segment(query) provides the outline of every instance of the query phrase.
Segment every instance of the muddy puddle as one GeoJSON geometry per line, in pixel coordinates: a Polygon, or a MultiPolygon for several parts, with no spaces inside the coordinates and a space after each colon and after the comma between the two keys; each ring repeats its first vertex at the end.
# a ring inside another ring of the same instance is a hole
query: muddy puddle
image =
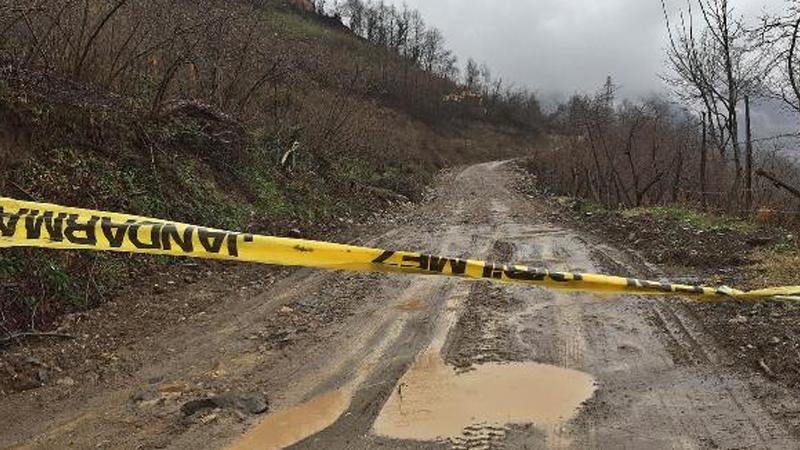
{"type": "Polygon", "coordinates": [[[352,394],[351,389],[341,389],[328,392],[300,405],[280,411],[270,415],[251,429],[234,444],[230,446],[227,450],[272,450],[283,449],[323,430],[332,424],[346,411],[349,406],[352,394]]]}
{"type": "Polygon", "coordinates": [[[300,404],[275,411],[251,428],[233,444],[227,450],[273,450],[286,448],[320,432],[332,425],[347,411],[358,388],[382,359],[387,347],[400,332],[402,323],[396,321],[384,333],[382,342],[369,350],[369,354],[363,359],[352,380],[340,388],[326,392],[300,404]]]}
{"type": "Polygon", "coordinates": [[[445,364],[439,354],[425,353],[418,358],[413,368],[402,378],[374,424],[374,431],[379,435],[392,438],[427,441],[444,440],[458,441],[466,431],[478,426],[488,429],[502,429],[509,425],[532,424],[544,430],[563,423],[575,416],[583,402],[591,398],[595,390],[594,380],[587,374],[558,367],[533,363],[491,364],[476,366],[475,370],[459,374],[445,364]]]}
{"type": "Polygon", "coordinates": [[[460,315],[469,292],[465,285],[460,285],[448,296],[444,309],[439,317],[432,341],[428,348],[418,356],[412,366],[397,383],[392,394],[373,425],[373,431],[378,435],[390,438],[423,441],[449,440],[455,447],[467,437],[503,434],[506,426],[531,424],[548,433],[548,440],[557,438],[549,432],[577,415],[582,404],[593,396],[596,389],[595,381],[590,375],[577,371],[554,366],[532,363],[492,363],[475,366],[473,371],[459,372],[444,363],[442,356],[447,337],[460,315]]]}
{"type": "MultiPolygon", "coordinates": [[[[475,366],[472,371],[460,372],[445,364],[442,354],[449,333],[462,311],[470,290],[468,284],[459,284],[451,291],[440,309],[428,298],[412,292],[392,307],[396,310],[410,313],[432,309],[436,323],[431,343],[415,360],[410,369],[400,378],[373,425],[373,431],[376,435],[393,439],[420,441],[449,441],[454,448],[471,448],[472,444],[503,439],[508,426],[531,424],[548,434],[548,440],[552,445],[559,437],[555,431],[578,413],[582,404],[593,396],[596,388],[593,378],[588,374],[559,367],[534,363],[492,363],[475,366]]],[[[399,328],[387,335],[379,346],[370,350],[370,355],[363,360],[355,376],[344,388],[324,394],[298,406],[274,413],[248,431],[230,450],[269,449],[285,448],[319,432],[333,424],[349,408],[353,396],[378,363],[386,358],[386,347],[399,332],[399,328]]]]}

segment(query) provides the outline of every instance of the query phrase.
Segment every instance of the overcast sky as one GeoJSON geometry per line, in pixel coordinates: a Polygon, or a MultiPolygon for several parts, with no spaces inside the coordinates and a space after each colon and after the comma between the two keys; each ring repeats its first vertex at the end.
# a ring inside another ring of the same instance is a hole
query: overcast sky
{"type": "MultiPolygon", "coordinates": [[[[494,73],[519,85],[529,86],[545,97],[555,93],[594,92],[610,74],[621,87],[623,96],[636,97],[664,89],[658,75],[662,70],[667,35],[660,0],[405,0],[409,6],[419,10],[428,23],[442,30],[451,48],[463,63],[470,56],[489,65],[494,73]]],[[[785,0],[731,0],[739,13],[756,16],[767,7],[774,8],[785,0]]],[[[685,0],[665,0],[672,11],[685,4],[685,0]]],[[[400,6],[404,0],[388,0],[400,6]]]]}

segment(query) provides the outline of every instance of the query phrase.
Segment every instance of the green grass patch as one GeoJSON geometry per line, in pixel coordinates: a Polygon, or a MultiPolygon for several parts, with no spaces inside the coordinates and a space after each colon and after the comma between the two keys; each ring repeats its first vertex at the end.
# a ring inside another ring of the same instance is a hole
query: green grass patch
{"type": "Polygon", "coordinates": [[[799,249],[796,241],[790,241],[784,240],[771,246],[769,249],[772,253],[779,255],[794,255],[798,254],[799,249]]]}
{"type": "Polygon", "coordinates": [[[175,171],[183,192],[185,213],[197,224],[210,227],[231,230],[241,229],[246,223],[252,212],[252,206],[245,203],[239,203],[225,196],[212,178],[202,175],[203,168],[196,162],[189,160],[180,163],[176,166],[175,171]]]}
{"type": "Polygon", "coordinates": [[[727,216],[715,215],[706,213],[682,206],[657,206],[655,207],[643,207],[633,208],[622,211],[623,217],[632,218],[647,215],[657,218],[667,219],[681,222],[695,229],[706,231],[740,231],[744,232],[754,230],[756,225],[747,221],[727,216]]]}
{"type": "Polygon", "coordinates": [[[593,201],[589,200],[578,201],[580,202],[577,205],[579,212],[583,214],[600,215],[608,213],[610,211],[604,205],[598,202],[593,201]]]}

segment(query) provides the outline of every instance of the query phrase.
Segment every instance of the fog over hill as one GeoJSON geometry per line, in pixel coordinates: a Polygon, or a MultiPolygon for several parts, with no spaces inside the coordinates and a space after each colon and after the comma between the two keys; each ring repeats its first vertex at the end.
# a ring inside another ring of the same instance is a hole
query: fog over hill
{"type": "MultiPolygon", "coordinates": [[[[547,103],[563,99],[574,92],[591,93],[596,91],[609,74],[619,86],[621,96],[636,98],[666,91],[665,85],[659,75],[664,73],[665,50],[668,40],[661,3],[657,0],[509,0],[501,2],[488,2],[480,0],[391,0],[399,7],[405,4],[420,11],[430,24],[442,30],[450,46],[463,62],[469,57],[488,64],[496,74],[513,83],[534,88],[547,103]]],[[[780,104],[766,104],[762,102],[754,109],[753,122],[758,136],[773,136],[797,128],[798,118],[787,114],[780,104]]],[[[784,0],[733,0],[736,11],[751,19],[784,6],[784,0]]],[[[684,1],[666,0],[667,7],[673,21],[678,18],[678,9],[686,6],[684,1]]]]}

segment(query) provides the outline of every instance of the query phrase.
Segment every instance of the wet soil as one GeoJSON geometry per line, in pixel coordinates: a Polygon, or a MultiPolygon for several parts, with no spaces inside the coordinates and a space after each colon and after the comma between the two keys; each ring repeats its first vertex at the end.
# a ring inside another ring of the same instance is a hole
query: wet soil
{"type": "MultiPolygon", "coordinates": [[[[505,286],[432,277],[291,270],[227,265],[193,282],[130,291],[97,310],[64,323],[62,331],[76,336],[70,341],[27,341],[3,350],[3,354],[47,371],[40,387],[5,394],[0,402],[0,448],[272,448],[323,449],[664,448],[798,448],[788,417],[770,413],[770,403],[794,404],[796,396],[787,391],[764,395],[773,382],[738,371],[736,355],[718,341],[695,304],[677,298],[663,299],[556,292],[521,286],[505,286]],[[228,407],[209,407],[187,415],[185,405],[211,398],[243,398],[256,394],[266,399],[270,410],[263,413],[228,407]],[[522,403],[493,400],[515,394],[522,403]],[[402,424],[416,424],[413,435],[402,424]],[[443,397],[430,406],[433,394],[443,397]]],[[[506,260],[559,270],[657,272],[658,268],[587,233],[553,220],[553,206],[515,190],[518,173],[506,163],[488,163],[445,172],[424,203],[354,234],[353,242],[437,254],[506,260]]]]}
{"type": "MultiPolygon", "coordinates": [[[[762,252],[763,248],[783,242],[792,233],[774,226],[756,225],[743,229],[700,229],[684,221],[649,215],[627,216],[619,212],[586,213],[575,200],[558,199],[540,194],[534,179],[523,175],[517,186],[518,191],[538,202],[545,202],[550,206],[549,220],[578,230],[596,240],[612,243],[634,261],[635,271],[607,260],[600,265],[609,273],[625,276],[646,277],[712,285],[729,285],[744,289],[753,289],[790,283],[797,284],[798,280],[770,274],[769,253],[762,252]]],[[[714,347],[726,355],[725,365],[748,381],[750,387],[772,415],[787,424],[793,436],[800,436],[800,415],[796,399],[800,393],[800,329],[800,303],[788,301],[743,302],[722,300],[717,302],[688,304],[692,314],[702,323],[704,333],[712,339],[714,347]]],[[[690,356],[684,363],[696,364],[697,360],[690,356]]],[[[673,347],[673,353],[679,354],[680,350],[673,347]]]]}

